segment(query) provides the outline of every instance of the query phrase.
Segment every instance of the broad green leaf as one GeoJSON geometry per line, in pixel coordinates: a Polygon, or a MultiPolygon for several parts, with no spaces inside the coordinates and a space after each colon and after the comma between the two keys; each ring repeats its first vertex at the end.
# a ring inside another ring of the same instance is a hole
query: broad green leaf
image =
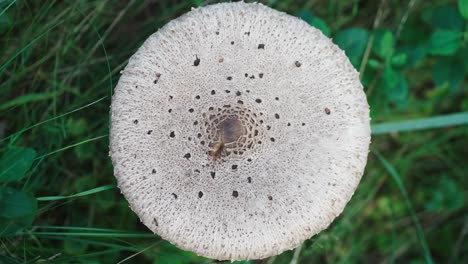
{"type": "Polygon", "coordinates": [[[369,32],[367,30],[360,28],[351,28],[338,32],[333,39],[334,43],[338,45],[341,49],[345,50],[346,54],[350,60],[353,65],[358,68],[360,61],[366,47],[369,36],[369,32]]]}
{"type": "Polygon", "coordinates": [[[401,73],[396,71],[389,66],[387,66],[384,70],[382,78],[380,79],[378,87],[381,89],[384,89],[383,93],[385,96],[385,100],[397,104],[399,104],[407,100],[408,94],[408,86],[407,82],[405,78],[401,73]]]}
{"type": "Polygon", "coordinates": [[[37,200],[31,195],[25,192],[7,187],[0,187],[0,237],[5,236],[14,235],[23,228],[31,225],[35,217],[37,209],[37,200]]]}
{"type": "Polygon", "coordinates": [[[77,159],[83,160],[92,159],[94,156],[96,152],[96,146],[93,144],[83,144],[76,146],[73,150],[76,155],[79,158],[77,159]]]}
{"type": "Polygon", "coordinates": [[[397,53],[392,57],[391,62],[392,66],[396,67],[400,67],[405,65],[407,61],[407,54],[403,53],[397,53]]]}
{"type": "Polygon", "coordinates": [[[378,60],[374,59],[369,59],[368,62],[368,66],[373,69],[378,69],[381,65],[381,64],[378,60]]]}
{"type": "Polygon", "coordinates": [[[455,56],[451,57],[442,57],[437,60],[433,68],[432,74],[433,80],[437,87],[442,88],[446,86],[451,89],[455,88],[463,81],[464,75],[463,65],[461,61],[455,56]]]}
{"type": "Polygon", "coordinates": [[[310,22],[313,18],[314,16],[310,10],[302,10],[298,12],[297,15],[299,17],[306,22],[310,24],[310,22]]]}
{"type": "Polygon", "coordinates": [[[0,161],[0,182],[9,182],[19,180],[24,176],[26,172],[31,166],[36,156],[36,152],[30,148],[12,148],[4,154],[0,161]]]}
{"type": "MultiPolygon", "coordinates": [[[[429,39],[429,35],[426,30],[422,30],[423,26],[420,20],[410,15],[402,30],[398,39],[399,43],[403,43],[408,46],[418,46],[425,45],[429,39]]],[[[401,45],[395,45],[398,47],[401,45]]]]}
{"type": "Polygon", "coordinates": [[[310,22],[309,24],[320,30],[324,35],[329,37],[330,35],[330,30],[326,24],[323,20],[317,17],[314,17],[310,22]]]}
{"type": "Polygon", "coordinates": [[[400,73],[398,73],[398,81],[397,83],[390,91],[389,97],[390,101],[394,102],[398,104],[402,103],[407,101],[408,95],[408,91],[409,89],[408,84],[405,77],[400,73]]]}
{"type": "Polygon", "coordinates": [[[429,46],[429,53],[437,55],[451,55],[455,53],[460,45],[461,41],[461,35],[459,32],[444,30],[435,30],[431,35],[429,46]]]}
{"type": "Polygon", "coordinates": [[[454,31],[461,32],[463,29],[463,23],[464,23],[463,19],[459,13],[456,8],[450,5],[438,7],[433,8],[429,8],[423,11],[422,16],[423,21],[424,21],[433,27],[437,29],[441,29],[454,31]]]}
{"type": "Polygon", "coordinates": [[[403,54],[407,57],[406,58],[404,65],[400,65],[406,69],[411,68],[412,68],[416,66],[422,62],[426,56],[427,52],[427,48],[426,47],[421,45],[422,46],[402,46],[397,48],[396,53],[397,54],[403,54]]]}
{"type": "Polygon", "coordinates": [[[382,80],[384,84],[383,87],[387,88],[385,89],[388,90],[392,89],[398,84],[399,78],[399,73],[391,68],[392,67],[388,66],[384,69],[382,76],[381,80],[382,80]]]}
{"type": "Polygon", "coordinates": [[[395,42],[394,36],[392,32],[386,29],[377,29],[374,34],[374,38],[373,45],[372,49],[375,54],[381,58],[384,59],[392,52],[395,42]]]}
{"type": "Polygon", "coordinates": [[[458,0],[458,8],[461,15],[466,19],[468,19],[468,0],[458,0]]]}
{"type": "Polygon", "coordinates": [[[378,71],[377,67],[380,67],[380,63],[378,61],[371,59],[368,62],[368,66],[364,72],[365,73],[361,75],[361,81],[364,86],[367,86],[371,84],[378,75],[378,71]]]}
{"type": "Polygon", "coordinates": [[[328,27],[325,22],[321,19],[315,16],[308,10],[303,10],[297,13],[298,18],[299,17],[312,26],[313,26],[321,31],[324,35],[329,36],[330,36],[330,31],[328,27]]]}
{"type": "Polygon", "coordinates": [[[203,1],[201,0],[193,0],[193,3],[195,7],[198,7],[202,5],[203,3],[203,1]]]}
{"type": "Polygon", "coordinates": [[[77,119],[69,119],[67,122],[67,129],[70,134],[74,136],[76,136],[83,135],[86,131],[88,128],[88,124],[86,120],[87,119],[81,118],[77,119]]]}

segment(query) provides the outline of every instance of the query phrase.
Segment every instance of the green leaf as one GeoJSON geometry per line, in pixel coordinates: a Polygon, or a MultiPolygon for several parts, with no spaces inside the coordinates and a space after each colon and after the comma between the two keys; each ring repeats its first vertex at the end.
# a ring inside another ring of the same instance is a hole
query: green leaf
{"type": "Polygon", "coordinates": [[[466,19],[468,19],[468,0],[458,0],[458,8],[461,15],[466,19]]]}
{"type": "Polygon", "coordinates": [[[202,3],[203,5],[202,0],[193,0],[193,3],[195,7],[198,7],[202,5],[202,3]]]}
{"type": "Polygon", "coordinates": [[[373,69],[378,69],[381,65],[381,63],[377,60],[373,59],[369,59],[368,62],[368,66],[373,69]]]}
{"type": "Polygon", "coordinates": [[[450,5],[438,7],[433,8],[429,8],[423,11],[422,16],[423,21],[435,28],[460,32],[463,30],[463,23],[464,23],[463,19],[460,15],[456,8],[450,5]]]}
{"type": "Polygon", "coordinates": [[[387,59],[386,58],[392,51],[395,43],[395,39],[393,33],[390,31],[386,29],[377,29],[374,34],[374,38],[372,50],[376,55],[383,59],[387,59]]]}
{"type": "Polygon", "coordinates": [[[7,187],[0,187],[0,236],[7,236],[15,234],[22,229],[31,225],[35,217],[37,209],[37,200],[31,195],[25,192],[7,187]]]}
{"type": "Polygon", "coordinates": [[[300,10],[297,14],[298,18],[299,17],[306,22],[310,24],[311,19],[312,20],[314,16],[310,10],[300,10]]]}
{"type": "Polygon", "coordinates": [[[404,53],[398,53],[392,57],[391,62],[392,66],[399,67],[404,66],[406,64],[408,55],[404,53]]]}
{"type": "Polygon", "coordinates": [[[96,146],[93,144],[83,144],[75,147],[73,150],[76,155],[78,159],[83,160],[92,159],[94,156],[96,152],[96,146]]]}
{"type": "Polygon", "coordinates": [[[330,30],[326,23],[321,19],[317,17],[314,17],[310,22],[309,24],[320,30],[325,36],[329,37],[330,35],[330,30]]]}
{"type": "Polygon", "coordinates": [[[461,41],[461,36],[459,32],[444,30],[435,30],[431,35],[429,45],[429,53],[437,55],[451,55],[455,53],[460,45],[461,41]]]}
{"type": "Polygon", "coordinates": [[[388,66],[384,69],[383,74],[381,79],[382,83],[383,81],[382,86],[386,88],[385,89],[389,90],[394,88],[398,83],[399,75],[399,73],[391,68],[391,67],[388,66]]]}
{"type": "Polygon", "coordinates": [[[67,122],[67,129],[71,135],[75,136],[79,136],[85,133],[88,128],[88,124],[86,119],[82,118],[78,118],[80,119],[69,119],[67,122]]]}
{"type": "Polygon", "coordinates": [[[353,65],[357,68],[359,67],[360,61],[366,47],[369,36],[369,32],[367,30],[360,28],[351,28],[338,32],[333,40],[335,44],[337,44],[341,49],[345,50],[346,54],[350,60],[353,65]]]}
{"type": "Polygon", "coordinates": [[[409,90],[408,84],[405,77],[401,74],[399,73],[397,78],[398,82],[397,83],[390,92],[391,92],[388,98],[391,101],[399,104],[407,101],[409,90]]]}
{"type": "Polygon", "coordinates": [[[329,37],[330,36],[330,32],[329,28],[325,22],[321,19],[315,16],[308,10],[302,10],[296,14],[299,17],[312,26],[318,29],[325,35],[329,37]]]}
{"type": "Polygon", "coordinates": [[[373,59],[371,59],[368,61],[368,65],[369,67],[365,70],[363,75],[361,75],[361,81],[364,86],[367,86],[371,84],[378,75],[378,69],[376,68],[380,68],[380,63],[377,61],[373,59]]]}
{"type": "MultiPolygon", "coordinates": [[[[423,26],[419,20],[414,18],[415,17],[410,16],[404,26],[400,34],[399,41],[399,43],[404,43],[405,45],[414,46],[419,46],[424,45],[428,42],[429,38],[429,34],[427,32],[427,28],[423,27],[423,26]]],[[[395,45],[398,47],[401,45],[395,45]]]]}
{"type": "Polygon", "coordinates": [[[385,99],[390,102],[395,103],[401,103],[407,100],[408,94],[408,86],[407,82],[405,78],[401,73],[396,71],[389,66],[384,69],[383,75],[379,83],[379,88],[384,90],[385,99]]]}
{"type": "Polygon", "coordinates": [[[412,68],[416,66],[423,61],[426,56],[427,52],[427,50],[425,46],[421,45],[419,46],[402,46],[397,48],[396,54],[403,54],[406,56],[406,60],[403,66],[402,64],[401,66],[407,69],[412,68]]]}
{"type": "Polygon", "coordinates": [[[0,182],[9,182],[19,180],[24,176],[26,172],[31,166],[36,156],[36,152],[30,148],[14,148],[7,151],[0,161],[0,182]]]}
{"type": "Polygon", "coordinates": [[[446,86],[451,89],[455,89],[463,80],[464,76],[463,63],[455,56],[450,57],[442,57],[438,59],[435,64],[432,72],[433,80],[437,87],[442,88],[446,86]]]}

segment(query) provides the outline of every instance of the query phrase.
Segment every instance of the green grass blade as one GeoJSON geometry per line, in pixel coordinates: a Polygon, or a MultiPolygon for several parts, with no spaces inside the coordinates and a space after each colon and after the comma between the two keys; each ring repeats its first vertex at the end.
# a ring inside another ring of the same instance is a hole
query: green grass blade
{"type": "Polygon", "coordinates": [[[85,140],[68,146],[61,148],[45,154],[36,158],[36,160],[41,159],[48,156],[52,155],[65,150],[75,147],[79,145],[94,141],[107,137],[109,135],[103,135],[101,136],[100,136],[85,140]]]}
{"type": "Polygon", "coordinates": [[[426,262],[432,264],[433,262],[427,242],[425,237],[424,232],[419,221],[417,217],[411,201],[408,194],[398,173],[395,169],[375,148],[371,147],[371,151],[375,154],[384,167],[388,172],[391,176],[404,198],[407,207],[410,213],[411,218],[416,230],[416,232],[420,246],[426,262]]]}
{"type": "Polygon", "coordinates": [[[86,191],[71,195],[65,196],[56,196],[38,197],[37,200],[40,201],[54,201],[58,200],[67,199],[78,197],[85,196],[97,193],[111,189],[113,189],[117,186],[113,185],[107,185],[103,186],[92,189],[86,191]]]}
{"type": "Polygon", "coordinates": [[[52,26],[35,38],[25,46],[15,53],[15,55],[13,56],[3,64],[0,68],[0,73],[15,59],[20,55],[26,50],[33,45],[39,40],[43,37],[48,33],[62,24],[66,21],[68,20],[66,19],[63,20],[56,23],[56,24],[52,26]]]}
{"type": "Polygon", "coordinates": [[[104,97],[78,108],[51,118],[37,123],[35,124],[20,130],[20,131],[14,133],[2,139],[0,139],[0,142],[4,142],[3,141],[20,134],[24,132],[33,128],[49,122],[60,118],[81,110],[91,106],[107,98],[107,96],[104,96],[104,97]]]}
{"type": "Polygon", "coordinates": [[[57,93],[56,92],[53,92],[49,93],[39,93],[29,94],[17,97],[2,104],[0,104],[0,111],[9,108],[23,105],[28,103],[41,101],[44,100],[50,99],[57,95],[57,93]]]}
{"type": "MultiPolygon", "coordinates": [[[[113,88],[112,71],[109,59],[106,48],[104,44],[103,38],[96,27],[95,26],[92,22],[89,22],[89,24],[97,36],[98,38],[98,43],[101,47],[103,51],[106,60],[106,64],[107,68],[109,81],[110,95],[111,97],[113,94],[113,88]]],[[[68,3],[75,9],[85,18],[87,17],[85,13],[80,9],[70,3],[70,1],[65,1],[68,3]]],[[[93,54],[88,54],[91,55],[93,54]]]]}
{"type": "Polygon", "coordinates": [[[114,229],[102,228],[84,227],[70,226],[33,226],[30,228],[34,230],[39,229],[48,229],[67,230],[72,230],[87,231],[106,232],[116,232],[123,233],[127,231],[123,230],[114,229]]]}
{"type": "Polygon", "coordinates": [[[121,251],[123,250],[119,248],[112,248],[114,249],[110,249],[99,251],[95,251],[91,253],[88,253],[82,254],[79,256],[74,256],[63,259],[58,259],[56,263],[62,263],[67,260],[78,260],[82,263],[83,259],[87,259],[93,257],[109,254],[110,254],[121,251]]]}
{"type": "MultiPolygon", "coordinates": [[[[136,252],[149,245],[153,243],[148,243],[137,245],[133,245],[129,244],[129,245],[103,242],[98,240],[86,239],[78,237],[72,237],[50,236],[42,236],[49,239],[60,240],[67,240],[79,242],[86,243],[93,245],[103,246],[116,249],[134,251],[136,252]]],[[[161,240],[156,243],[160,243],[163,241],[161,240]]],[[[115,240],[119,241],[121,240],[117,239],[115,240]]],[[[124,242],[125,244],[125,241],[121,241],[124,242]]]]}
{"type": "Polygon", "coordinates": [[[12,1],[6,8],[5,6],[5,9],[1,11],[3,12],[0,12],[0,17],[12,6],[16,3],[16,0],[12,1]]]}
{"type": "Polygon", "coordinates": [[[438,128],[452,126],[468,124],[468,112],[461,112],[463,113],[458,113],[438,116],[434,117],[403,121],[399,122],[392,122],[377,124],[372,125],[372,134],[375,135],[384,134],[393,132],[414,131],[418,130],[438,128]]]}
{"type": "Polygon", "coordinates": [[[41,236],[59,236],[63,237],[68,236],[89,237],[110,238],[108,237],[115,238],[159,238],[159,236],[153,234],[143,233],[121,233],[117,232],[115,233],[93,232],[25,232],[24,234],[34,235],[41,236]]]}

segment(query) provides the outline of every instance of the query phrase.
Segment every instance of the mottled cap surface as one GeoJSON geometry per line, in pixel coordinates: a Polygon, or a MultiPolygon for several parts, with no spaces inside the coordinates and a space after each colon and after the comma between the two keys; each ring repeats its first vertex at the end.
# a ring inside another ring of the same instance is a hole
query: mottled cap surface
{"type": "Polygon", "coordinates": [[[112,100],[111,115],[110,152],[118,185],[133,210],[147,227],[180,248],[211,258],[225,260],[258,259],[278,254],[294,247],[326,228],[342,211],[354,192],[364,171],[370,140],[369,109],[358,74],[342,51],[319,31],[301,20],[259,4],[223,3],[195,9],[169,23],[147,39],[138,51],[132,56],[119,81],[112,100]]]}

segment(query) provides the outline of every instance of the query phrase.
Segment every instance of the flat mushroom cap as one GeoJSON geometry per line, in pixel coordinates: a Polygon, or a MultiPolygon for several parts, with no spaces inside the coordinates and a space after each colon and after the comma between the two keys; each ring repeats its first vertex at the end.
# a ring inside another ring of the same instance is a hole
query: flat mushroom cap
{"type": "Polygon", "coordinates": [[[357,187],[365,167],[370,140],[369,109],[358,74],[342,51],[318,30],[301,20],[257,3],[250,4],[239,2],[217,4],[195,9],[172,21],[148,38],[128,63],[115,90],[111,112],[110,152],[119,186],[133,210],[147,227],[175,245],[203,256],[221,260],[240,260],[265,258],[293,248],[324,229],[341,213],[357,187]]]}

